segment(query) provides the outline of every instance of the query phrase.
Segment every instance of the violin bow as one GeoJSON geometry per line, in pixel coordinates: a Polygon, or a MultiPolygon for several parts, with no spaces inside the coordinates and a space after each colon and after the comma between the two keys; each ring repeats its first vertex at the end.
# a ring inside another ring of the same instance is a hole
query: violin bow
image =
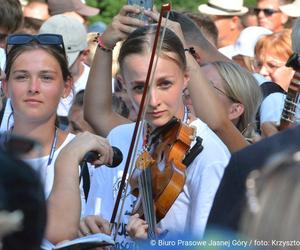
{"type": "MultiPolygon", "coordinates": [[[[133,165],[132,159],[134,159],[133,152],[136,151],[137,138],[141,133],[141,123],[142,119],[145,115],[145,109],[144,109],[146,101],[147,94],[151,83],[150,78],[153,82],[154,71],[156,67],[159,55],[156,51],[160,52],[160,48],[158,48],[159,37],[160,33],[161,25],[163,18],[163,14],[171,10],[171,4],[170,3],[162,5],[160,12],[159,19],[157,24],[155,38],[153,44],[149,65],[148,69],[145,83],[142,97],[135,125],[132,138],[129,149],[121,181],[113,211],[110,222],[110,233],[112,233],[114,224],[116,219],[119,207],[122,197],[123,190],[125,190],[126,180],[127,175],[130,167],[131,170],[133,165]],[[153,68],[154,63],[154,59],[156,54],[157,54],[156,62],[153,68]]],[[[118,221],[118,225],[119,224],[124,204],[124,200],[123,202],[118,221]]],[[[114,241],[116,238],[117,230],[116,228],[114,236],[114,241]]],[[[161,38],[161,42],[163,39],[164,33],[164,29],[161,38]]],[[[127,197],[125,195],[124,199],[127,197]]]]}

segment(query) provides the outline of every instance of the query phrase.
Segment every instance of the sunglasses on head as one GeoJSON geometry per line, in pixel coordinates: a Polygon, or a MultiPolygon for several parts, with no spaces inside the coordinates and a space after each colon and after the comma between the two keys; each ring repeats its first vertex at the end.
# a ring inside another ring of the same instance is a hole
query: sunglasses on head
{"type": "Polygon", "coordinates": [[[57,34],[41,34],[37,35],[25,34],[12,34],[14,35],[9,35],[7,39],[6,52],[8,53],[11,49],[14,46],[18,45],[22,45],[30,43],[34,41],[40,44],[45,45],[49,45],[56,46],[62,49],[63,53],[66,54],[64,45],[63,38],[61,35],[57,34]]]}
{"type": "Polygon", "coordinates": [[[279,11],[281,10],[276,10],[269,8],[254,8],[253,10],[256,15],[258,15],[262,10],[265,16],[271,16],[275,13],[281,12],[279,11]]]}

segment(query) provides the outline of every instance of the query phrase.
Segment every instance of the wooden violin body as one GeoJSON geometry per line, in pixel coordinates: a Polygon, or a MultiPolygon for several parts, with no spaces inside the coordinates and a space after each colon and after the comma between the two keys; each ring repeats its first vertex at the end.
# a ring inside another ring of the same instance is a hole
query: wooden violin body
{"type": "MultiPolygon", "coordinates": [[[[143,187],[137,185],[139,181],[136,180],[147,174],[144,172],[149,171],[151,175],[150,179],[151,193],[151,198],[154,203],[154,210],[156,217],[156,222],[159,222],[166,214],[181,192],[185,183],[186,177],[186,167],[182,162],[186,154],[190,148],[191,143],[194,138],[194,129],[182,123],[177,119],[173,119],[167,126],[168,128],[158,133],[154,131],[153,134],[154,139],[152,141],[151,149],[148,151],[143,151],[136,161],[136,169],[131,180],[131,184],[132,188],[138,188],[139,191],[134,193],[138,198],[133,213],[138,213],[143,216],[143,210],[141,206],[143,197],[144,194],[140,191],[143,187]]],[[[161,128],[157,128],[158,132],[161,128]]]]}

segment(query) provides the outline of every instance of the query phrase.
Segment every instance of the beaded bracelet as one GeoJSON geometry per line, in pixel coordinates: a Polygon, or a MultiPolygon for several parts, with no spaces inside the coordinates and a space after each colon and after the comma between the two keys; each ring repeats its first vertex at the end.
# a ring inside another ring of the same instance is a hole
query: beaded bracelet
{"type": "Polygon", "coordinates": [[[102,37],[98,32],[97,34],[94,41],[98,44],[98,47],[102,50],[106,52],[112,52],[113,50],[113,48],[108,48],[108,47],[104,45],[102,37]]]}

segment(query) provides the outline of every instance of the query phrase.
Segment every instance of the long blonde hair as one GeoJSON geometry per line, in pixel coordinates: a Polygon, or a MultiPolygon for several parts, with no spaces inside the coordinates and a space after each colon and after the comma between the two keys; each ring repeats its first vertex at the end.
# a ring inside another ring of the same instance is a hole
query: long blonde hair
{"type": "Polygon", "coordinates": [[[220,75],[223,80],[223,84],[224,88],[226,94],[236,100],[244,106],[244,111],[239,120],[237,127],[246,137],[252,137],[254,130],[256,122],[256,114],[261,103],[262,99],[262,93],[260,88],[256,80],[251,73],[246,70],[237,64],[232,62],[217,61],[210,64],[216,67],[220,75]]]}

